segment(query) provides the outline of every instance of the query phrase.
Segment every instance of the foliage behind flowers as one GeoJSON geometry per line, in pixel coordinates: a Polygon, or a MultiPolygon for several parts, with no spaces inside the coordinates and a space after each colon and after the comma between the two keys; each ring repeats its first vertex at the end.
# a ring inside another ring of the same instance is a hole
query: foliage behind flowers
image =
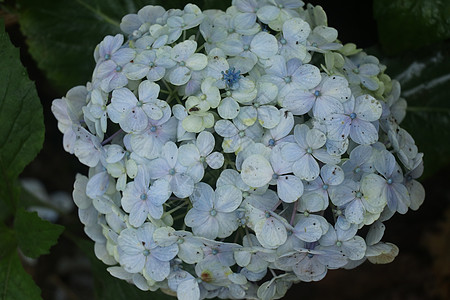
{"type": "Polygon", "coordinates": [[[388,76],[376,57],[368,55],[352,44],[342,45],[334,28],[328,27],[325,13],[320,6],[304,5],[302,1],[279,0],[267,1],[235,0],[226,12],[214,10],[201,11],[196,5],[188,4],[182,10],[148,6],[122,19],[121,26],[124,35],[108,36],[97,46],[94,55],[97,64],[90,83],[72,88],[64,98],[54,100],[52,110],[64,135],[64,148],[90,168],[88,176],[77,175],[73,196],[87,235],[95,242],[96,256],[109,266],[111,275],[131,282],[144,291],[161,289],[182,299],[224,298],[241,299],[247,298],[278,299],[296,282],[321,280],[329,269],[356,267],[367,259],[373,263],[389,263],[399,254],[395,244],[381,241],[386,227],[382,223],[396,214],[418,209],[424,199],[424,189],[416,180],[423,171],[422,156],[409,133],[399,126],[406,113],[406,101],[400,97],[400,85],[388,76]]]}

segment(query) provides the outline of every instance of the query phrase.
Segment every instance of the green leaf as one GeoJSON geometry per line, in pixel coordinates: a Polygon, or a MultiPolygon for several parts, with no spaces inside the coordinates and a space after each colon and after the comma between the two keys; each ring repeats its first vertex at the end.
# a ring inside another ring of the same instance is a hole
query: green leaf
{"type": "Polygon", "coordinates": [[[450,1],[444,0],[374,0],[374,16],[377,21],[379,37],[381,43],[384,51],[388,54],[397,54],[403,51],[419,48],[423,46],[429,45],[434,42],[444,40],[450,37],[450,1]]]}
{"type": "Polygon", "coordinates": [[[59,236],[65,228],[61,225],[53,224],[40,218],[36,212],[28,212],[21,208],[19,208],[16,213],[14,223],[14,227],[19,247],[25,255],[32,258],[36,258],[43,254],[48,254],[50,249],[57,241],[59,236]]]}
{"type": "Polygon", "coordinates": [[[42,147],[44,136],[44,128],[42,107],[36,92],[35,85],[28,77],[26,70],[21,64],[19,56],[19,50],[13,46],[4,30],[3,20],[0,20],[0,116],[1,123],[0,130],[0,179],[0,199],[10,207],[14,207],[18,194],[15,181],[26,165],[32,161],[42,147]]]}
{"type": "Polygon", "coordinates": [[[23,268],[19,258],[17,252],[13,252],[5,257],[0,259],[0,300],[25,300],[23,299],[31,300],[42,299],[40,295],[41,292],[38,286],[36,286],[31,277],[23,268]]]}
{"type": "Polygon", "coordinates": [[[95,286],[96,298],[99,300],[118,300],[127,299],[131,300],[138,299],[167,300],[172,300],[176,298],[166,295],[159,291],[154,292],[148,291],[145,292],[140,290],[135,286],[123,280],[114,277],[106,270],[107,266],[94,255],[94,246],[92,241],[71,237],[71,239],[83,252],[90,260],[92,265],[92,270],[95,280],[95,286]]]}
{"type": "Polygon", "coordinates": [[[5,226],[5,225],[0,223],[0,260],[7,256],[11,253],[16,250],[17,243],[15,238],[14,231],[13,231],[5,226]]]}
{"type": "Polygon", "coordinates": [[[123,16],[130,13],[135,13],[145,5],[163,5],[166,9],[173,8],[183,8],[187,3],[192,2],[203,8],[209,8],[217,6],[217,2],[210,0],[189,1],[185,0],[152,0],[148,1],[142,0],[62,0],[58,1],[48,0],[19,0],[20,7],[19,14],[19,19],[22,32],[27,38],[30,53],[38,64],[39,68],[45,71],[48,78],[59,88],[64,91],[75,85],[84,84],[91,78],[95,65],[93,54],[96,45],[107,35],[114,35],[121,32],[119,25],[123,16]]]}
{"type": "Polygon", "coordinates": [[[387,72],[393,79],[398,79],[402,87],[402,95],[407,101],[408,105],[406,117],[401,126],[411,134],[415,140],[420,152],[424,152],[425,177],[432,174],[450,163],[450,101],[448,89],[450,84],[450,62],[448,58],[450,54],[450,42],[446,44],[432,47],[416,52],[383,61],[388,67],[387,72]]]}

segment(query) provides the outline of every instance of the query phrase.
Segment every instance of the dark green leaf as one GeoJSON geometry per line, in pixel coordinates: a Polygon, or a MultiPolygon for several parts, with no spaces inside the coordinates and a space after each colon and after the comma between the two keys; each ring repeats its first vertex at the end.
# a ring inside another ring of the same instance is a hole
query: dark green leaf
{"type": "Polygon", "coordinates": [[[0,260],[0,300],[32,300],[41,299],[39,287],[35,285],[30,275],[22,267],[20,260],[16,251],[15,251],[0,260]]]}
{"type": "Polygon", "coordinates": [[[374,16],[377,21],[379,37],[381,43],[384,51],[389,54],[397,54],[406,50],[416,49],[434,42],[443,40],[450,37],[450,1],[446,0],[374,0],[374,16]]]}
{"type": "Polygon", "coordinates": [[[408,106],[406,118],[401,125],[413,136],[420,151],[424,153],[425,175],[432,174],[450,162],[450,100],[448,91],[450,82],[450,62],[448,58],[450,54],[450,44],[440,45],[432,48],[383,61],[388,67],[387,72],[391,77],[399,80],[402,87],[402,96],[408,101],[408,106]]]}
{"type": "MultiPolygon", "coordinates": [[[[58,1],[48,0],[37,1],[33,0],[19,0],[20,8],[19,12],[21,29],[27,39],[31,54],[40,68],[46,72],[48,78],[58,87],[65,91],[75,85],[84,84],[90,80],[95,64],[93,57],[94,47],[107,35],[113,35],[120,32],[119,24],[123,16],[129,13],[135,13],[145,5],[161,5],[167,8],[183,8],[185,4],[192,2],[197,4],[201,7],[212,7],[217,6],[216,2],[209,0],[188,1],[184,0],[152,0],[148,1],[140,0],[95,0],[91,1],[85,0],[62,0],[58,1]]],[[[226,5],[230,3],[225,0],[226,5]]]]}
{"type": "Polygon", "coordinates": [[[7,256],[11,253],[16,250],[17,243],[15,238],[14,231],[8,228],[4,225],[0,223],[0,260],[7,256]]]}
{"type": "Polygon", "coordinates": [[[90,260],[92,265],[92,269],[95,280],[95,286],[96,298],[100,300],[118,300],[127,299],[131,300],[138,299],[167,300],[172,300],[176,298],[166,295],[159,291],[153,292],[148,291],[146,292],[140,290],[135,286],[124,281],[114,277],[106,270],[107,266],[98,259],[94,254],[93,242],[76,238],[71,238],[90,260]]]}
{"type": "Polygon", "coordinates": [[[0,116],[1,123],[0,130],[0,200],[9,205],[10,210],[18,196],[15,181],[26,165],[32,161],[42,147],[44,136],[44,128],[42,107],[38,98],[34,83],[29,79],[25,69],[22,65],[19,56],[19,50],[13,46],[4,30],[4,25],[2,20],[0,20],[0,116]]]}
{"type": "Polygon", "coordinates": [[[65,228],[61,225],[53,224],[40,218],[36,212],[28,212],[21,208],[19,208],[16,213],[14,223],[18,244],[23,253],[27,256],[32,258],[36,258],[43,254],[48,254],[50,249],[57,241],[59,236],[65,228]]]}

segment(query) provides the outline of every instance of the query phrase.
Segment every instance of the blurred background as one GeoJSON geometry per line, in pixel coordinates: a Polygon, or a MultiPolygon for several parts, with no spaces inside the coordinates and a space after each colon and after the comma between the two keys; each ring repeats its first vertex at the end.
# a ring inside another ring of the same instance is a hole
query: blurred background
{"type": "MultiPolygon", "coordinates": [[[[426,190],[426,201],[418,211],[410,211],[405,215],[396,215],[386,223],[386,231],[383,240],[395,243],[400,249],[399,256],[389,265],[373,265],[367,262],[353,270],[330,270],[323,281],[311,283],[301,283],[291,288],[284,299],[450,299],[450,192],[449,188],[450,134],[450,0],[429,0],[319,1],[306,2],[323,7],[328,16],[328,25],[337,29],[342,43],[351,42],[377,56],[387,67],[386,73],[393,78],[417,63],[423,67],[408,78],[400,78],[403,92],[409,91],[407,99],[410,110],[402,126],[412,134],[420,151],[425,153],[425,175],[420,179],[426,190]]],[[[62,145],[62,135],[50,110],[52,100],[64,96],[67,90],[73,86],[86,83],[93,69],[93,48],[107,34],[115,34],[117,29],[103,22],[80,5],[81,1],[72,0],[50,1],[19,0],[15,1],[1,1],[0,17],[4,19],[7,33],[15,46],[20,48],[21,59],[36,87],[44,110],[45,136],[44,146],[34,161],[28,165],[20,177],[28,192],[24,191],[21,197],[39,197],[31,204],[46,209],[48,217],[66,228],[56,245],[52,247],[50,253],[33,260],[23,258],[22,263],[42,291],[42,298],[50,300],[101,299],[167,299],[161,294],[143,293],[112,277],[105,271],[106,267],[94,257],[92,246],[84,232],[71,198],[75,173],[88,173],[74,156],[64,152],[62,145]]],[[[119,0],[103,1],[97,0],[90,3],[93,7],[118,20],[127,13],[133,12],[147,4],[163,3],[165,7],[182,7],[188,1],[133,1],[119,0]]],[[[201,8],[226,7],[231,4],[206,0],[197,2],[201,8]]]]}

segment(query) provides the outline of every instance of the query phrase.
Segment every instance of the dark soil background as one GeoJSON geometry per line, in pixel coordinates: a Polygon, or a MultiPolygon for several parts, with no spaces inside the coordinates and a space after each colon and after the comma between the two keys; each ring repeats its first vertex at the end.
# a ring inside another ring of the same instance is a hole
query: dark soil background
{"type": "MultiPolygon", "coordinates": [[[[323,281],[312,283],[301,283],[291,288],[284,299],[375,299],[399,300],[432,299],[450,299],[450,191],[446,188],[450,178],[447,171],[448,166],[442,166],[441,171],[422,181],[427,193],[424,205],[416,212],[410,211],[405,215],[396,215],[386,223],[385,241],[394,242],[400,249],[400,253],[393,263],[386,265],[373,265],[368,262],[353,270],[330,270],[323,281]]],[[[75,157],[63,151],[62,136],[57,128],[57,124],[50,110],[52,100],[63,96],[54,90],[26,51],[26,45],[15,18],[8,15],[5,19],[8,31],[14,44],[22,49],[22,60],[29,72],[31,79],[35,81],[44,110],[46,130],[46,137],[43,149],[34,162],[27,167],[22,177],[39,179],[50,193],[63,190],[71,195],[76,172],[87,174],[87,169],[82,166],[75,157]]],[[[62,299],[94,299],[94,281],[89,260],[64,233],[48,255],[42,256],[38,261],[30,262],[24,259],[24,264],[42,290],[42,295],[45,300],[62,299]]],[[[329,25],[338,29],[340,39],[344,42],[352,42],[363,48],[378,44],[376,24],[372,11],[372,1],[310,1],[322,6],[327,13],[329,25]]],[[[58,222],[79,236],[87,239],[75,210],[69,214],[61,215],[58,222]]],[[[148,299],[152,299],[152,294],[148,293],[148,299]]]]}

